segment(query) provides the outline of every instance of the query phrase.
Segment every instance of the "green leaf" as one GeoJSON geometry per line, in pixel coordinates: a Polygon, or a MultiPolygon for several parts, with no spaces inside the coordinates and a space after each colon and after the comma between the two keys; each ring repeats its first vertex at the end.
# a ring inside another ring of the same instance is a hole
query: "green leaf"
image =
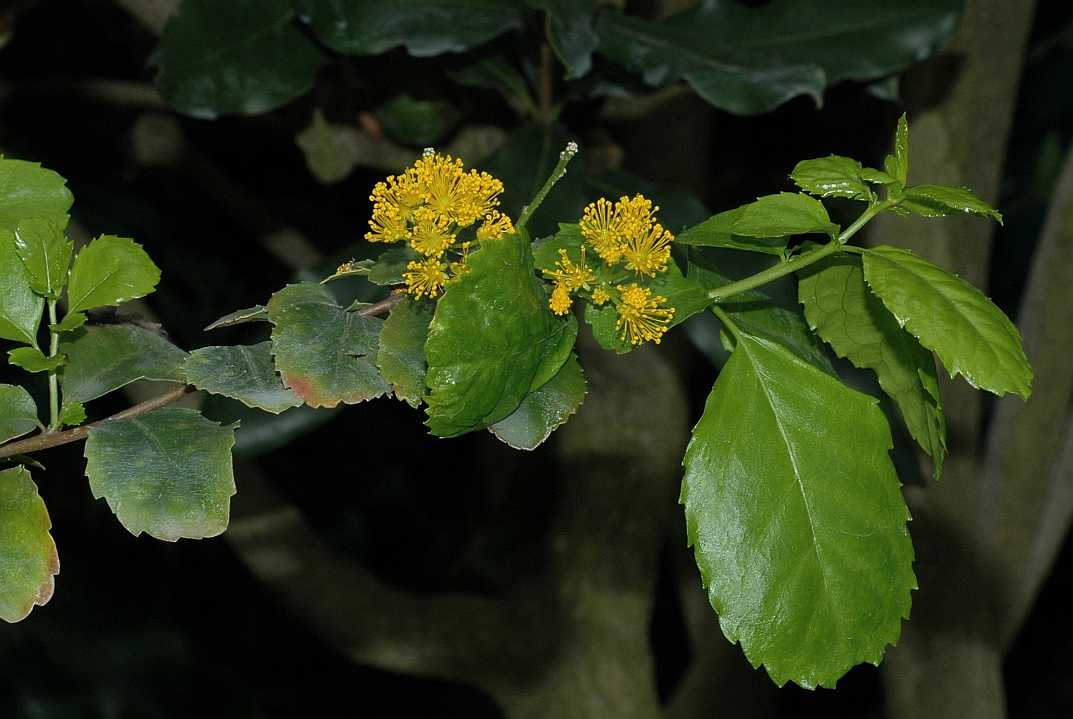
{"type": "Polygon", "coordinates": [[[868,201],[872,195],[861,176],[863,168],[859,161],[843,156],[831,155],[827,157],[801,161],[794,167],[790,177],[802,190],[821,197],[840,197],[868,201]]]}
{"type": "Polygon", "coordinates": [[[85,422],[87,416],[83,403],[79,402],[64,403],[60,412],[60,421],[63,426],[78,426],[85,422]]]}
{"type": "Polygon", "coordinates": [[[0,384],[0,444],[4,443],[28,433],[41,426],[34,401],[28,392],[19,385],[0,384]]]}
{"type": "Polygon", "coordinates": [[[84,327],[65,336],[60,343],[60,350],[68,357],[60,376],[62,394],[65,402],[88,402],[140,379],[186,382],[182,367],[187,354],[158,333],[135,325],[94,325],[84,327]]]}
{"type": "Polygon", "coordinates": [[[87,318],[86,314],[82,312],[68,312],[65,316],[59,323],[49,325],[49,329],[53,332],[58,334],[73,331],[85,325],[87,318]]]}
{"type": "Polygon", "coordinates": [[[288,286],[273,295],[268,305],[269,318],[273,322],[272,347],[277,367],[285,385],[307,404],[313,407],[333,407],[340,403],[354,404],[386,394],[390,389],[373,364],[383,320],[345,311],[336,301],[328,289],[317,283],[305,282],[288,286]]]}
{"type": "Polygon", "coordinates": [[[403,275],[409,262],[418,259],[418,254],[407,245],[402,245],[385,250],[370,268],[367,277],[368,281],[381,286],[395,285],[404,283],[403,275]]]}
{"type": "Polygon", "coordinates": [[[587,74],[592,66],[592,54],[599,42],[593,24],[597,6],[596,0],[528,0],[529,6],[546,11],[546,32],[549,43],[556,55],[566,68],[565,80],[572,80],[580,78],[587,74]]]}
{"type": "Polygon", "coordinates": [[[898,183],[896,179],[885,172],[872,168],[866,168],[861,169],[861,178],[867,182],[874,184],[886,185],[898,183]]]}
{"type": "Polygon", "coordinates": [[[571,355],[553,378],[538,389],[527,394],[519,406],[512,414],[487,428],[499,439],[514,449],[533,450],[545,441],[553,431],[566,422],[578,410],[586,395],[586,385],[583,373],[575,355],[571,355]]]}
{"type": "Polygon", "coordinates": [[[402,45],[415,57],[428,57],[450,52],[461,52],[486,42],[507,31],[520,28],[522,21],[519,4],[511,0],[398,0],[391,2],[376,0],[353,0],[343,3],[333,0],[299,0],[297,4],[304,19],[309,22],[320,40],[337,52],[365,55],[382,53],[402,45]]]}
{"type": "Polygon", "coordinates": [[[703,2],[693,9],[654,23],[617,12],[601,12],[595,25],[602,52],[655,87],[683,80],[712,105],[737,114],[764,113],[798,95],[809,95],[819,104],[824,88],[843,80],[870,80],[894,74],[940,50],[949,38],[963,5],[959,0],[906,0],[896,3],[876,3],[869,0],[844,0],[833,14],[827,0],[797,0],[754,5],[737,2],[703,2]]]}
{"type": "Polygon", "coordinates": [[[67,279],[67,272],[74,244],[67,239],[61,225],[48,218],[29,218],[19,222],[15,232],[15,244],[16,250],[28,274],[32,291],[51,299],[59,299],[67,279]]]}
{"type": "Polygon", "coordinates": [[[705,221],[686,229],[676,237],[676,243],[684,245],[722,247],[782,256],[786,253],[787,240],[784,236],[766,237],[756,237],[742,236],[735,233],[735,224],[744,214],[744,206],[713,215],[705,221]]]}
{"type": "Polygon", "coordinates": [[[231,497],[236,493],[230,452],[234,444],[234,428],[222,426],[208,420],[195,410],[182,408],[163,408],[143,416],[103,422],[91,427],[85,447],[86,472],[94,499],[104,498],[123,526],[136,536],[144,532],[159,540],[176,541],[181,538],[200,539],[219,535],[227,528],[231,497]]]}
{"type": "Polygon", "coordinates": [[[195,350],[187,356],[184,368],[187,382],[201,390],[235,399],[250,407],[277,414],[303,403],[290,389],[283,386],[272,359],[272,343],[268,341],[249,346],[212,346],[195,350]]]}
{"type": "Polygon", "coordinates": [[[68,212],[74,200],[66,185],[66,180],[58,174],[35,163],[0,157],[0,235],[15,231],[19,222],[28,218],[45,218],[51,220],[62,227],[66,225],[68,212]]]}
{"type": "Polygon", "coordinates": [[[27,469],[20,466],[0,471],[0,579],[0,619],[10,623],[21,621],[28,615],[34,606],[43,606],[50,600],[54,592],[55,580],[60,568],[56,545],[50,533],[52,524],[46,508],[27,469]]]}
{"type": "Polygon", "coordinates": [[[267,309],[259,304],[252,307],[238,310],[221,317],[204,328],[207,331],[228,327],[250,322],[268,322],[268,316],[267,309]]]}
{"type": "Polygon", "coordinates": [[[258,114],[274,109],[308,92],[325,58],[316,45],[293,21],[295,14],[288,0],[231,0],[221,3],[211,0],[181,0],[177,11],[164,28],[154,61],[159,70],[155,81],[161,95],[170,106],[188,115],[208,119],[229,113],[258,114]]]}
{"type": "Polygon", "coordinates": [[[396,398],[406,402],[415,408],[420,405],[425,391],[426,364],[424,350],[433,313],[432,306],[406,298],[393,308],[385,322],[380,337],[377,364],[383,377],[391,386],[396,398]]]}
{"type": "Polygon", "coordinates": [[[736,234],[751,237],[777,237],[813,233],[826,234],[834,238],[838,232],[838,226],[831,222],[826,210],[821,202],[805,194],[781,192],[777,194],[762,196],[754,202],[742,207],[740,216],[734,221],[731,230],[736,234]]]}
{"type": "Polygon", "coordinates": [[[1005,314],[971,284],[906,250],[882,246],[864,252],[863,266],[866,281],[900,325],[913,334],[923,346],[936,353],[952,377],[960,373],[970,385],[1001,395],[1011,391],[1027,399],[1031,391],[1032,370],[1024,353],[1019,332],[1005,314]]]}
{"type": "Polygon", "coordinates": [[[917,214],[929,217],[943,216],[960,212],[992,218],[1001,224],[1003,219],[1001,214],[966,188],[936,185],[919,185],[906,189],[902,206],[917,214]]]}
{"type": "Polygon", "coordinates": [[[451,80],[465,87],[493,90],[499,93],[512,109],[520,115],[535,116],[537,112],[537,107],[525,77],[512,62],[501,55],[482,55],[472,62],[448,69],[444,72],[451,80]]]}
{"type": "Polygon", "coordinates": [[[8,351],[9,363],[32,373],[45,372],[52,372],[64,364],[65,356],[61,353],[49,358],[36,347],[21,347],[8,351]]]}
{"type": "Polygon", "coordinates": [[[681,503],[685,505],[687,533],[712,604],[729,641],[739,642],[753,667],[763,664],[778,686],[790,680],[806,688],[832,686],[851,667],[861,662],[879,663],[887,645],[898,641],[901,619],[909,617],[910,591],[917,587],[912,569],[913,550],[906,526],[909,517],[888,452],[892,437],[875,399],[849,389],[770,340],[741,333],[732,356],[719,375],[685,455],[681,503]]]}
{"type": "Polygon", "coordinates": [[[371,259],[365,259],[361,260],[352,260],[345,262],[338,266],[333,274],[321,280],[321,284],[327,284],[336,280],[354,277],[368,277],[372,269],[376,262],[371,259]]]}
{"type": "Polygon", "coordinates": [[[799,298],[810,326],[842,357],[848,359],[857,367],[873,370],[883,391],[895,402],[912,437],[934,461],[936,481],[940,478],[946,446],[946,427],[940,399],[934,357],[913,336],[901,328],[879,299],[869,291],[865,283],[861,261],[856,257],[844,254],[822,260],[800,273],[799,298]]]}
{"type": "Polygon", "coordinates": [[[907,185],[909,166],[909,145],[907,116],[903,112],[898,121],[895,136],[894,154],[896,171],[893,176],[903,187],[907,185]]]}
{"type": "Polygon", "coordinates": [[[130,239],[111,235],[102,235],[82,248],[75,258],[71,273],[68,294],[68,313],[106,306],[114,306],[150,294],[155,288],[160,279],[160,271],[141,246],[130,239]]]}
{"type": "Polygon", "coordinates": [[[428,425],[432,433],[446,438],[479,429],[508,417],[519,405],[540,372],[547,370],[546,357],[561,353],[564,333],[570,332],[571,322],[551,315],[542,283],[533,275],[533,261],[527,241],[516,233],[485,243],[468,258],[469,270],[448,286],[443,296],[438,300],[425,349],[428,368],[426,376],[428,425]]]}
{"type": "Polygon", "coordinates": [[[419,147],[431,145],[440,141],[458,124],[460,113],[454,104],[441,100],[422,99],[413,97],[404,92],[395,96],[377,108],[374,113],[388,135],[398,142],[419,147]]]}
{"type": "MultiPolygon", "coordinates": [[[[44,306],[44,299],[32,291],[30,276],[16,251],[14,233],[0,228],[0,338],[36,346],[36,337],[44,306]]],[[[8,160],[0,160],[0,168],[8,160]]]]}

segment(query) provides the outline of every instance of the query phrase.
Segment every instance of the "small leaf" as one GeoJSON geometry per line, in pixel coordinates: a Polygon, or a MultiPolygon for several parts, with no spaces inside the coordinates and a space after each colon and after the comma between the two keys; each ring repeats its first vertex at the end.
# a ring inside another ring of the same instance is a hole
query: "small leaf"
{"type": "Polygon", "coordinates": [[[799,284],[799,297],[810,325],[841,357],[848,358],[856,367],[874,370],[882,390],[895,402],[912,437],[934,461],[936,481],[940,478],[946,446],[946,428],[941,406],[934,358],[913,336],[901,328],[879,299],[869,291],[865,283],[860,259],[844,254],[825,259],[802,271],[799,284]]]}
{"type": "Polygon", "coordinates": [[[420,147],[432,145],[439,142],[457,125],[460,114],[454,104],[441,100],[432,100],[416,98],[404,93],[400,93],[375,109],[374,114],[389,137],[405,145],[420,147]]]}
{"type": "Polygon", "coordinates": [[[267,310],[264,306],[256,305],[252,307],[234,311],[216,320],[203,329],[207,331],[234,326],[240,324],[259,321],[268,322],[268,315],[267,310]]]}
{"type": "Polygon", "coordinates": [[[8,351],[9,363],[32,373],[50,372],[55,370],[64,364],[65,357],[62,353],[51,357],[46,356],[38,349],[34,347],[21,347],[8,351]]]}
{"type": "Polygon", "coordinates": [[[432,305],[416,302],[407,298],[394,307],[385,322],[380,337],[377,364],[384,379],[389,382],[396,397],[415,408],[420,405],[425,391],[426,364],[424,350],[433,313],[432,305]]]}
{"type": "Polygon", "coordinates": [[[966,188],[936,185],[920,185],[907,188],[901,206],[906,208],[917,214],[929,217],[943,216],[960,212],[989,217],[1002,224],[1003,219],[1001,214],[966,188]]]}
{"type": "MultiPolygon", "coordinates": [[[[29,345],[36,345],[36,337],[44,306],[44,299],[32,291],[30,276],[17,253],[15,245],[15,237],[13,232],[0,228],[0,338],[14,341],[29,345]]],[[[4,167],[5,160],[0,160],[0,170],[4,167]]],[[[0,201],[4,190],[0,183],[0,201]]],[[[4,209],[0,204],[0,213],[4,209]]],[[[0,182],[4,179],[0,175],[0,182]]]]}
{"type": "Polygon", "coordinates": [[[527,394],[513,414],[488,427],[489,431],[504,443],[515,449],[533,450],[545,441],[553,431],[563,424],[577,411],[586,396],[586,383],[576,356],[572,355],[553,378],[538,389],[527,394]]]}
{"type": "Polygon", "coordinates": [[[35,429],[41,426],[34,401],[28,392],[21,386],[6,384],[0,384],[0,444],[29,433],[35,429]]]}
{"type": "Polygon", "coordinates": [[[94,499],[104,498],[123,526],[136,536],[144,532],[160,540],[175,541],[181,538],[200,539],[219,535],[227,528],[231,498],[236,493],[230,452],[234,444],[234,429],[211,422],[195,410],[182,408],[163,408],[143,416],[103,422],[92,426],[85,446],[86,472],[94,499]]]}
{"type": "Polygon", "coordinates": [[[407,245],[391,248],[383,252],[369,270],[367,279],[372,283],[383,286],[402,284],[404,282],[403,275],[409,262],[418,259],[418,255],[407,245]]]}
{"type": "Polygon", "coordinates": [[[67,426],[78,426],[85,422],[87,416],[83,403],[79,402],[64,403],[60,412],[60,420],[62,425],[67,426]]]}
{"type": "Polygon", "coordinates": [[[898,120],[895,136],[894,155],[896,162],[896,173],[892,173],[894,177],[903,187],[907,185],[909,166],[909,145],[907,115],[904,112],[898,120]]]}
{"type": "Polygon", "coordinates": [[[831,155],[827,157],[801,161],[794,167],[790,177],[802,190],[821,197],[840,197],[867,201],[872,194],[862,179],[862,166],[860,162],[844,156],[831,155]]]}
{"type": "Polygon", "coordinates": [[[832,686],[851,667],[862,662],[879,663],[887,645],[898,641],[901,620],[909,615],[911,590],[917,587],[912,569],[913,549],[905,523],[910,519],[888,451],[892,438],[876,399],[849,389],[771,341],[741,333],[732,356],[719,375],[686,452],[681,501],[685,506],[687,531],[709,598],[729,641],[739,642],[753,667],[763,664],[778,686],[790,680],[806,688],[832,686]]]}
{"type": "Polygon", "coordinates": [[[186,359],[184,370],[188,382],[201,390],[235,399],[250,407],[277,414],[303,403],[290,389],[284,387],[272,360],[272,342],[263,342],[249,346],[214,346],[193,350],[186,359]]]}
{"type": "Polygon", "coordinates": [[[44,606],[53,596],[56,576],[60,568],[56,545],[50,533],[52,524],[46,508],[27,469],[20,466],[0,471],[0,579],[0,619],[10,623],[18,622],[25,618],[35,606],[44,606]]]}
{"type": "Polygon", "coordinates": [[[861,170],[861,178],[867,182],[874,184],[887,185],[898,183],[896,179],[883,171],[866,167],[861,170]]]}
{"type": "Polygon", "coordinates": [[[345,311],[335,300],[327,288],[317,283],[306,282],[287,286],[273,295],[268,305],[269,318],[273,322],[272,347],[278,369],[285,385],[307,404],[313,407],[333,407],[340,403],[354,404],[386,394],[390,389],[371,361],[376,351],[383,320],[345,311]]]}
{"type": "Polygon", "coordinates": [[[82,248],[74,260],[68,293],[68,313],[106,306],[113,306],[150,294],[155,288],[160,279],[160,271],[141,247],[131,239],[110,235],[102,235],[82,248]]]}
{"type": "Polygon", "coordinates": [[[528,0],[528,4],[532,7],[544,10],[546,14],[546,31],[549,43],[557,56],[566,68],[565,80],[572,80],[580,78],[587,74],[592,66],[592,54],[596,47],[599,39],[594,30],[593,22],[597,7],[597,0],[528,0]]]}
{"type": "Polygon", "coordinates": [[[882,246],[864,252],[863,266],[865,279],[897,321],[918,339],[922,345],[936,353],[952,377],[961,373],[970,385],[1001,395],[1011,391],[1027,399],[1030,393],[1033,373],[1023,350],[1018,330],[1003,312],[971,284],[906,250],[882,246]]]}
{"type": "Polygon", "coordinates": [[[186,353],[157,332],[133,325],[96,325],[84,327],[61,338],[60,349],[68,357],[60,377],[62,393],[65,402],[87,402],[141,379],[161,380],[185,382],[182,366],[186,358],[186,353]]]}
{"type": "Polygon", "coordinates": [[[6,232],[14,233],[19,222],[28,218],[46,218],[63,227],[67,224],[69,210],[74,200],[66,185],[66,180],[58,174],[35,163],[11,159],[0,158],[0,236],[6,232]]]}
{"type": "Polygon", "coordinates": [[[368,277],[371,269],[375,264],[375,260],[366,259],[358,261],[351,260],[340,265],[333,274],[321,281],[321,284],[326,284],[339,279],[354,277],[368,277]]]}
{"type": "Polygon", "coordinates": [[[68,312],[65,316],[59,323],[49,325],[49,329],[53,332],[58,334],[75,330],[85,325],[87,318],[86,314],[82,312],[68,312]]]}
{"type": "Polygon", "coordinates": [[[744,208],[740,207],[714,215],[700,224],[687,228],[677,236],[676,243],[684,245],[721,247],[783,256],[786,251],[787,241],[784,236],[764,237],[753,237],[736,234],[734,228],[735,224],[742,216],[744,208]]]}
{"type": "Polygon", "coordinates": [[[15,232],[15,247],[30,279],[30,285],[34,292],[51,299],[59,299],[67,278],[67,272],[74,244],[65,237],[62,226],[48,218],[32,218],[20,221],[15,232]]]}

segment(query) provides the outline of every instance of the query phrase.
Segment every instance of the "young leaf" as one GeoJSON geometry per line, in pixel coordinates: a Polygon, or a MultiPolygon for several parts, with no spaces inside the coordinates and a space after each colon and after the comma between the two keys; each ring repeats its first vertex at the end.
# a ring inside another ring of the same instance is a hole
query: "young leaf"
{"type": "Polygon", "coordinates": [[[901,328],[879,298],[870,292],[865,284],[861,262],[858,258],[844,254],[825,259],[801,272],[798,294],[810,326],[842,357],[847,358],[856,366],[873,370],[882,389],[896,404],[912,437],[933,460],[936,480],[940,479],[946,446],[946,428],[940,400],[934,357],[913,336],[901,328]]]}
{"type": "Polygon", "coordinates": [[[367,277],[376,261],[369,259],[365,259],[358,261],[348,261],[339,266],[335,272],[321,281],[321,284],[327,284],[338,279],[353,277],[367,277]]]}
{"type": "Polygon", "coordinates": [[[943,216],[955,213],[962,212],[991,218],[1002,224],[1003,219],[1001,214],[966,188],[940,185],[919,185],[906,189],[902,206],[917,214],[929,217],[943,216]]]}
{"type": "Polygon", "coordinates": [[[15,244],[16,250],[28,274],[32,291],[51,299],[59,299],[67,279],[67,272],[74,244],[65,237],[62,226],[47,218],[31,218],[20,221],[15,232],[15,244]]]}
{"type": "Polygon", "coordinates": [[[721,247],[783,256],[786,252],[787,240],[785,236],[760,237],[744,236],[735,232],[735,223],[743,216],[744,206],[714,215],[700,224],[687,228],[676,237],[676,243],[684,245],[721,247]]]}
{"type": "Polygon", "coordinates": [[[59,323],[50,324],[49,328],[52,332],[59,333],[69,332],[77,329],[85,325],[87,318],[86,314],[82,312],[68,312],[65,316],[59,323]]]}
{"type": "Polygon", "coordinates": [[[883,246],[865,251],[863,262],[865,280],[900,324],[916,337],[922,345],[936,353],[952,377],[961,373],[970,385],[1001,395],[1011,391],[1027,399],[1031,391],[1032,370],[1024,353],[1019,332],[1005,314],[971,284],[906,250],[883,246]]]}
{"type": "Polygon", "coordinates": [[[38,418],[36,405],[28,392],[20,386],[7,384],[0,384],[0,444],[24,435],[41,426],[38,418]]]}
{"type": "Polygon", "coordinates": [[[586,395],[586,382],[576,356],[572,355],[553,378],[538,389],[527,394],[513,414],[488,427],[489,431],[504,443],[515,449],[532,450],[542,444],[556,429],[567,421],[578,410],[586,395]]]}
{"type": "Polygon", "coordinates": [[[19,222],[27,218],[46,218],[63,227],[67,224],[69,210],[74,200],[66,185],[66,180],[58,174],[35,163],[0,157],[0,234],[15,231],[19,222]]]}
{"type": "Polygon", "coordinates": [[[79,402],[67,403],[65,402],[60,411],[60,421],[63,426],[77,426],[85,422],[87,416],[83,403],[79,402]]]}
{"type": "MultiPolygon", "coordinates": [[[[14,232],[0,228],[0,338],[14,341],[29,345],[36,345],[36,337],[44,306],[44,299],[32,291],[30,276],[16,251],[14,232]]],[[[0,168],[7,161],[0,159],[0,168]]],[[[0,185],[0,194],[5,189],[0,185]]]]}
{"type": "Polygon", "coordinates": [[[328,289],[318,283],[305,282],[288,286],[274,294],[268,304],[268,315],[274,326],[272,332],[272,350],[284,385],[292,390],[299,398],[312,407],[333,407],[340,403],[354,404],[386,394],[390,389],[373,364],[383,320],[345,311],[336,301],[328,289]]]}
{"type": "Polygon", "coordinates": [[[424,350],[433,313],[431,306],[407,298],[394,307],[385,322],[380,337],[377,364],[383,377],[391,386],[396,397],[416,408],[420,405],[425,391],[426,364],[424,350]]]}
{"type": "Polygon", "coordinates": [[[68,294],[68,313],[106,306],[113,306],[150,294],[155,288],[160,278],[160,271],[141,247],[131,239],[110,235],[102,235],[81,249],[75,259],[71,272],[68,294]]]}
{"type": "Polygon", "coordinates": [[[895,135],[894,156],[896,163],[896,172],[892,175],[904,188],[908,183],[909,159],[909,145],[907,115],[903,112],[898,121],[895,135]]]}
{"type": "Polygon", "coordinates": [[[234,444],[234,428],[222,426],[208,420],[195,410],[182,408],[163,408],[143,416],[104,422],[91,427],[85,447],[86,472],[94,499],[104,498],[123,526],[136,536],[144,532],[157,539],[174,542],[181,538],[199,539],[218,536],[228,525],[230,498],[236,493],[230,452],[234,444]]]}
{"type": "Polygon", "coordinates": [[[221,317],[205,327],[205,331],[208,331],[250,322],[260,321],[267,322],[268,318],[267,309],[259,304],[255,306],[235,311],[221,317]]]}
{"type": "Polygon", "coordinates": [[[843,156],[831,155],[827,157],[805,160],[797,163],[789,177],[804,191],[821,197],[839,197],[867,201],[871,198],[871,193],[861,176],[863,167],[859,161],[843,156]]]}
{"type": "Polygon", "coordinates": [[[187,354],[157,332],[133,325],[92,325],[67,334],[61,339],[60,349],[68,357],[60,377],[62,393],[65,402],[88,402],[140,379],[165,380],[185,382],[182,367],[187,354]]]}
{"type": "Polygon", "coordinates": [[[865,167],[861,171],[861,178],[867,182],[874,184],[887,185],[898,183],[896,179],[885,172],[874,168],[865,167]]]}
{"type": "Polygon", "coordinates": [[[876,400],[850,389],[766,339],[740,334],[732,356],[719,375],[685,455],[681,501],[685,506],[687,533],[712,604],[729,641],[739,642],[754,667],[763,664],[777,685],[790,680],[804,687],[831,686],[850,668],[859,662],[879,663],[886,646],[898,640],[901,620],[909,615],[911,589],[917,588],[912,569],[913,550],[905,524],[910,519],[888,451],[892,444],[888,427],[876,400]]]}
{"type": "Polygon", "coordinates": [[[26,618],[34,606],[43,606],[50,600],[54,592],[55,578],[60,568],[56,545],[50,533],[51,520],[29,472],[25,467],[19,466],[0,471],[0,579],[0,618],[12,624],[26,618]]]}
{"type": "Polygon", "coordinates": [[[184,370],[188,382],[201,390],[235,399],[250,407],[277,414],[303,403],[290,389],[283,386],[272,360],[272,343],[268,341],[249,346],[212,346],[195,350],[186,358],[184,370]]]}
{"type": "Polygon", "coordinates": [[[53,371],[64,364],[65,356],[61,353],[49,358],[36,347],[21,347],[8,351],[9,363],[32,373],[53,371]]]}

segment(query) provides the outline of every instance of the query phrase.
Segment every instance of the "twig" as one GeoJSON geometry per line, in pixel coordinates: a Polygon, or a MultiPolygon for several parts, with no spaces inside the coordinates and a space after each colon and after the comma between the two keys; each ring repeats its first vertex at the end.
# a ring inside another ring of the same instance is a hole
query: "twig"
{"type": "Polygon", "coordinates": [[[362,316],[374,316],[388,313],[391,309],[405,299],[406,295],[403,291],[395,290],[389,296],[378,302],[355,311],[354,314],[362,316]]]}

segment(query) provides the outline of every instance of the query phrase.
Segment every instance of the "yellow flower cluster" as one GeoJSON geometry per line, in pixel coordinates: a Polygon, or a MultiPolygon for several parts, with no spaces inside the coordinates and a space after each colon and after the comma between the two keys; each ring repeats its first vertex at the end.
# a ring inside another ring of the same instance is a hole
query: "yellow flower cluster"
{"type": "Polygon", "coordinates": [[[422,259],[409,262],[403,276],[409,293],[415,297],[437,298],[449,280],[465,271],[467,254],[474,238],[480,242],[495,240],[514,230],[511,220],[496,209],[503,189],[501,181],[484,172],[466,171],[461,160],[435,153],[429,150],[409,168],[376,184],[370,197],[373,208],[366,239],[371,242],[395,243],[406,242],[422,259]],[[461,235],[475,224],[476,228],[465,240],[461,235]]]}
{"type": "Polygon", "coordinates": [[[655,213],[660,209],[639,193],[633,197],[624,196],[614,203],[603,197],[587,206],[579,223],[580,232],[584,239],[579,262],[575,264],[565,249],[560,249],[555,269],[544,273],[555,283],[549,302],[550,309],[557,315],[565,315],[570,311],[573,295],[584,297],[598,307],[612,301],[618,314],[616,326],[622,340],[637,345],[647,341],[658,343],[672,320],[676,310],[664,306],[668,300],[636,282],[623,283],[632,273],[636,279],[652,278],[668,269],[674,236],[655,220],[655,213]],[[587,251],[590,247],[600,262],[596,269],[587,265],[587,251]]]}

